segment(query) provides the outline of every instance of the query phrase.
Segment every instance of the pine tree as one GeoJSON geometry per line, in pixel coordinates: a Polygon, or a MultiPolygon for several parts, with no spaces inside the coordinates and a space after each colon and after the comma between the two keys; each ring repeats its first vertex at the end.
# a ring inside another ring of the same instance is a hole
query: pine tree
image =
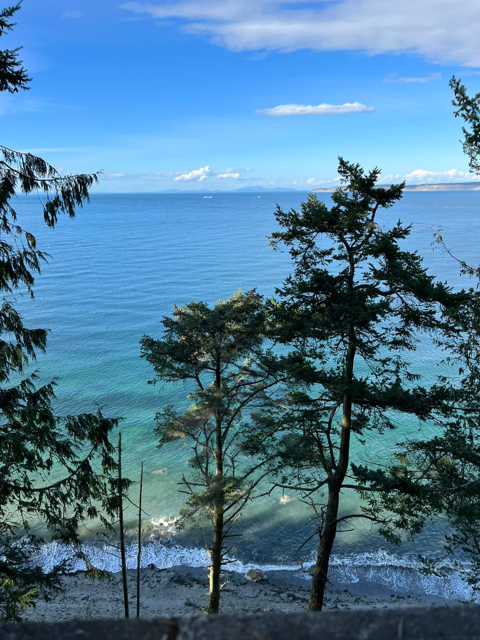
{"type": "MultiPolygon", "coordinates": [[[[0,290],[2,297],[0,308],[0,617],[11,620],[19,618],[23,610],[32,605],[37,597],[59,587],[59,576],[64,567],[57,567],[51,574],[45,574],[31,563],[42,541],[32,534],[32,526],[41,523],[55,540],[78,543],[78,527],[83,520],[99,517],[107,527],[116,513],[115,481],[110,474],[116,467],[109,435],[119,420],[106,418],[101,411],[79,415],[57,416],[53,409],[56,381],[39,385],[38,372],[31,372],[31,362],[46,349],[47,329],[29,328],[15,306],[15,294],[29,293],[32,297],[35,278],[48,256],[37,248],[35,236],[21,227],[12,200],[17,193],[40,193],[44,195],[43,216],[47,225],[53,228],[60,214],[75,215],[75,209],[88,200],[89,188],[98,180],[96,175],[63,176],[41,158],[0,146],[0,290]]],[[[18,59],[19,49],[0,51],[0,91],[16,92],[28,88],[29,76],[18,59]]],[[[0,11],[0,37],[13,28],[12,18],[21,6],[17,5],[0,11]]]]}
{"type": "Polygon", "coordinates": [[[466,87],[462,84],[461,80],[453,76],[450,82],[450,86],[454,93],[454,97],[453,104],[456,108],[455,117],[461,117],[469,128],[463,127],[462,130],[464,135],[463,146],[464,153],[468,156],[470,169],[471,173],[480,173],[480,92],[472,97],[468,95],[466,87]]]}
{"type": "MultiPolygon", "coordinates": [[[[397,480],[384,470],[371,475],[362,469],[363,481],[369,481],[370,503],[395,513],[407,527],[416,514],[423,513],[429,517],[417,522],[417,531],[421,530],[427,521],[441,516],[446,527],[444,548],[446,553],[435,557],[424,558],[424,570],[440,576],[450,568],[443,566],[444,557],[455,563],[468,559],[470,564],[468,579],[474,590],[480,589],[480,312],[480,295],[477,284],[476,290],[471,290],[468,301],[450,318],[449,329],[438,336],[437,346],[443,350],[445,364],[450,367],[450,375],[439,376],[437,383],[446,398],[442,405],[437,407],[430,422],[429,437],[398,443],[397,456],[401,463],[401,475],[409,481],[401,490],[401,501],[397,480]]],[[[462,117],[469,129],[463,128],[464,137],[463,148],[469,159],[470,171],[477,174],[480,170],[480,94],[470,97],[461,81],[453,77],[449,85],[454,92],[455,117],[462,117]]],[[[439,230],[434,239],[459,266],[461,275],[480,279],[480,267],[466,263],[461,256],[452,255],[439,230]]]]}
{"type": "Polygon", "coordinates": [[[204,535],[211,560],[208,613],[219,613],[220,607],[222,566],[228,561],[228,539],[246,504],[261,481],[271,469],[272,460],[261,455],[263,441],[272,435],[250,437],[255,431],[253,413],[274,403],[276,390],[281,382],[284,362],[262,346],[266,331],[264,306],[261,296],[254,291],[240,292],[226,300],[217,302],[213,308],[204,303],[193,302],[181,308],[175,307],[173,318],[165,317],[163,338],[157,340],[145,335],[141,341],[142,355],[154,368],[156,376],[152,383],[169,383],[188,382],[190,386],[190,407],[183,413],[170,406],[158,412],[156,418],[160,447],[180,440],[190,447],[193,455],[189,463],[192,473],[182,477],[182,490],[188,497],[183,517],[206,516],[212,527],[211,537],[204,535]]]}
{"type": "Polygon", "coordinates": [[[279,440],[278,453],[290,470],[281,474],[279,483],[301,491],[304,499],[309,501],[317,517],[318,552],[313,573],[309,609],[321,610],[328,580],[329,562],[337,533],[345,522],[364,517],[380,525],[385,535],[395,541],[399,520],[366,503],[357,513],[343,513],[341,503],[341,492],[347,488],[368,496],[361,470],[352,463],[352,447],[368,446],[372,435],[396,428],[399,415],[427,421],[435,405],[442,402],[443,392],[437,388],[432,391],[421,386],[406,357],[412,354],[423,334],[433,336],[449,323],[449,310],[458,307],[465,294],[456,295],[426,272],[418,253],[402,250],[401,245],[411,231],[399,222],[390,228],[381,228],[380,214],[402,198],[403,183],[385,188],[376,185],[381,172],[377,169],[367,173],[358,165],[339,160],[339,174],[345,186],[333,192],[331,209],[312,194],[298,212],[277,210],[276,217],[281,230],[272,234],[272,245],[288,247],[294,264],[294,272],[277,292],[278,300],[271,306],[278,340],[311,365],[291,375],[299,388],[286,396],[283,406],[276,410],[276,421],[282,422],[286,435],[279,440]]]}

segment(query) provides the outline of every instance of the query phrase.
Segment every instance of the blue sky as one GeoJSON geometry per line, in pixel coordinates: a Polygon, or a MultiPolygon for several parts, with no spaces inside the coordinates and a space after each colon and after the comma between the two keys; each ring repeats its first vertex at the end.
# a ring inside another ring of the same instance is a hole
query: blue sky
{"type": "Polygon", "coordinates": [[[98,190],[119,192],[206,189],[234,189],[245,186],[311,188],[334,183],[338,154],[369,168],[380,166],[385,182],[406,177],[409,183],[472,180],[460,143],[461,123],[453,117],[452,96],[447,84],[453,73],[462,78],[472,93],[480,90],[480,0],[291,0],[179,0],[123,3],[119,0],[24,0],[14,33],[3,38],[2,47],[24,45],[23,59],[33,78],[30,91],[17,96],[0,95],[2,143],[17,149],[32,150],[66,172],[105,171],[98,190]]]}

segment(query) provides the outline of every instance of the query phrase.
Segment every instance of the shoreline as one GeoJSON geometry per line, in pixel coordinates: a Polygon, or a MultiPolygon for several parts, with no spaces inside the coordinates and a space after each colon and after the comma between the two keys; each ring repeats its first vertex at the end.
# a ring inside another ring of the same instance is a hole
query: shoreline
{"type": "MultiPolygon", "coordinates": [[[[119,618],[124,616],[121,577],[119,573],[112,574],[106,581],[91,580],[84,571],[62,577],[63,592],[53,595],[48,602],[39,599],[36,606],[25,613],[25,621],[57,621],[73,619],[119,618]]],[[[307,609],[310,584],[300,571],[273,570],[264,573],[265,578],[255,583],[238,573],[224,572],[225,584],[222,593],[222,613],[232,613],[301,612],[307,609]]],[[[201,613],[207,604],[208,572],[205,567],[190,567],[184,565],[161,569],[150,567],[141,570],[141,618],[174,617],[201,613]]],[[[363,609],[394,608],[410,606],[453,606],[466,603],[462,600],[421,593],[418,589],[414,594],[367,578],[351,584],[339,582],[331,584],[327,590],[325,609],[363,609]]],[[[131,616],[135,617],[136,570],[128,569],[129,597],[131,616]]]]}

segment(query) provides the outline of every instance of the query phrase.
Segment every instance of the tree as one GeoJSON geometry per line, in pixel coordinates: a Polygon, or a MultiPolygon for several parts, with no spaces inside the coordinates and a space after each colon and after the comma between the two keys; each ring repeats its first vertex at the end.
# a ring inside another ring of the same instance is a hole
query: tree
{"type": "Polygon", "coordinates": [[[453,76],[450,82],[450,86],[454,93],[453,105],[457,108],[454,115],[462,118],[470,129],[463,127],[462,130],[464,135],[463,146],[464,153],[468,156],[470,169],[471,173],[480,173],[480,92],[470,98],[465,87],[460,80],[453,76]]]}
{"type": "Polygon", "coordinates": [[[253,455],[261,449],[262,438],[257,438],[256,448],[249,437],[254,429],[252,414],[256,408],[267,406],[275,401],[275,392],[282,379],[283,360],[262,347],[266,329],[266,320],[262,298],[254,290],[246,293],[240,292],[226,300],[217,302],[213,308],[202,302],[193,302],[183,307],[174,307],[173,318],[163,317],[164,333],[160,340],[145,336],[141,340],[142,355],[153,367],[156,375],[151,384],[189,382],[191,391],[188,397],[191,404],[186,411],[180,412],[170,405],[156,414],[156,433],[160,438],[159,448],[179,440],[191,448],[192,454],[190,461],[191,474],[182,478],[183,491],[188,497],[183,517],[206,516],[212,525],[211,540],[205,543],[211,559],[208,613],[219,613],[222,567],[228,560],[229,549],[226,543],[244,507],[261,481],[271,469],[271,460],[253,455]]]}
{"type": "MultiPolygon", "coordinates": [[[[455,315],[452,328],[440,337],[437,345],[444,351],[446,363],[452,367],[452,375],[440,377],[438,383],[449,396],[441,411],[436,411],[431,437],[415,441],[399,443],[397,451],[409,480],[408,498],[404,497],[402,506],[396,499],[396,490],[387,490],[394,482],[389,474],[379,473],[371,486],[371,500],[395,512],[406,507],[412,513],[420,509],[429,509],[433,517],[440,515],[449,524],[445,536],[445,549],[448,559],[457,561],[460,556],[469,558],[471,567],[468,580],[475,590],[480,589],[480,435],[478,427],[480,420],[480,295],[478,291],[471,292],[470,299],[455,315]]],[[[477,173],[480,169],[480,94],[470,97],[461,81],[453,77],[449,85],[454,92],[455,117],[461,116],[470,129],[463,128],[464,137],[463,150],[469,158],[470,172],[477,173]]],[[[452,253],[446,245],[440,230],[435,235],[435,241],[459,264],[461,275],[480,278],[480,267],[470,265],[452,253]]],[[[426,571],[441,575],[443,558],[424,558],[426,571]]]]}
{"type": "Polygon", "coordinates": [[[423,559],[425,572],[441,575],[451,569],[443,564],[446,558],[460,564],[466,559],[471,561],[467,580],[475,591],[480,589],[480,435],[478,427],[480,421],[480,294],[472,291],[470,299],[453,314],[451,330],[441,333],[437,344],[445,353],[444,363],[450,366],[450,374],[439,376],[436,386],[442,391],[443,401],[435,406],[430,417],[428,437],[402,441],[395,449],[398,466],[387,469],[370,470],[362,467],[357,469],[357,479],[366,486],[370,508],[395,514],[400,528],[405,529],[415,521],[415,533],[419,533],[428,521],[441,517],[445,525],[445,555],[423,559]]]}
{"type": "Polygon", "coordinates": [[[385,188],[376,185],[381,171],[376,169],[366,174],[359,165],[339,159],[339,172],[344,186],[332,194],[333,205],[330,209],[314,195],[310,195],[299,211],[277,209],[276,218],[281,230],[272,234],[272,245],[287,247],[294,262],[294,272],[277,291],[278,300],[271,308],[277,329],[277,339],[309,363],[292,376],[299,389],[286,397],[281,410],[275,410],[287,433],[280,441],[279,454],[284,464],[290,465],[290,476],[283,474],[281,482],[300,490],[315,510],[317,520],[318,550],[313,574],[309,606],[310,610],[321,610],[328,578],[329,562],[337,532],[348,519],[365,518],[381,524],[382,532],[394,541],[397,524],[381,511],[364,506],[355,514],[341,514],[341,492],[348,488],[365,496],[364,483],[355,481],[359,470],[352,461],[352,440],[356,440],[355,446],[368,446],[370,434],[396,428],[399,414],[426,421],[443,395],[440,389],[429,390],[418,385],[418,377],[405,358],[414,351],[422,334],[433,335],[449,322],[448,313],[465,298],[464,294],[456,295],[426,272],[418,253],[402,250],[401,244],[411,231],[399,222],[391,228],[382,228],[377,220],[382,210],[389,208],[402,197],[403,183],[385,188]]]}
{"type": "MultiPolygon", "coordinates": [[[[462,130],[464,135],[463,148],[464,152],[469,158],[470,173],[480,173],[480,92],[471,98],[467,93],[466,87],[462,84],[461,80],[453,76],[450,82],[450,86],[454,92],[454,99],[452,103],[457,109],[454,113],[455,117],[462,117],[465,122],[471,128],[469,130],[462,126],[462,130]]],[[[447,254],[459,264],[461,275],[468,275],[480,279],[480,266],[473,266],[467,263],[462,259],[452,254],[452,253],[445,243],[440,229],[434,235],[436,243],[440,244],[447,254]]]]}
{"type": "MultiPolygon", "coordinates": [[[[58,587],[62,566],[47,575],[31,563],[41,541],[32,534],[32,525],[41,522],[56,540],[78,543],[78,526],[85,519],[99,517],[107,527],[117,511],[116,482],[110,474],[116,467],[109,435],[119,420],[104,417],[102,411],[57,417],[53,409],[56,381],[39,385],[39,376],[30,366],[37,353],[46,350],[47,329],[27,327],[15,306],[15,294],[29,293],[32,297],[35,277],[48,256],[37,248],[35,237],[19,225],[17,212],[12,205],[12,199],[19,192],[44,194],[43,215],[48,226],[54,226],[60,214],[75,215],[75,209],[88,199],[89,189],[97,180],[97,175],[63,176],[41,158],[0,146],[0,291],[2,296],[0,314],[0,616],[6,619],[18,619],[24,609],[34,603],[36,597],[58,587]]],[[[18,57],[18,49],[0,51],[0,90],[14,93],[28,87],[29,78],[18,57]]],[[[20,4],[0,11],[0,37],[13,28],[12,18],[20,8],[20,4]]]]}
{"type": "MultiPolygon", "coordinates": [[[[20,90],[29,90],[28,84],[31,80],[27,72],[22,66],[22,62],[18,60],[20,48],[12,50],[6,49],[0,51],[0,92],[7,91],[11,93],[16,93],[20,90]]],[[[15,25],[11,20],[20,8],[21,2],[16,5],[0,10],[0,37],[12,30],[15,25]]]]}

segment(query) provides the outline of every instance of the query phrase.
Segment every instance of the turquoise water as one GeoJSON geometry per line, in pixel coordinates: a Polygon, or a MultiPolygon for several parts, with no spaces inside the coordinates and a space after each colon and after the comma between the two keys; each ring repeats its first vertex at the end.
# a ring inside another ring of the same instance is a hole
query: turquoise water
{"type": "MultiPolygon", "coordinates": [[[[200,195],[140,194],[96,195],[75,220],[62,219],[53,232],[44,226],[37,198],[18,198],[19,222],[36,235],[39,247],[54,256],[35,283],[36,301],[24,297],[18,302],[29,326],[50,327],[48,353],[36,362],[43,380],[58,377],[58,413],[90,411],[101,405],[110,416],[123,416],[124,474],[138,480],[141,460],[145,462],[144,507],[152,520],[173,518],[184,503],[177,485],[189,454],[180,444],[158,451],[153,433],[154,412],[169,403],[185,404],[186,388],[179,386],[161,391],[146,384],[152,373],[147,363],[139,357],[139,340],[144,333],[159,337],[161,317],[171,312],[173,304],[182,305],[194,299],[213,303],[241,289],[257,288],[260,293],[270,296],[291,269],[289,256],[269,249],[266,238],[275,228],[274,210],[277,202],[284,208],[298,207],[305,196],[302,192],[263,194],[214,194],[211,200],[200,195]],[[152,473],[158,469],[167,469],[166,475],[152,473]]],[[[480,193],[442,193],[406,193],[402,202],[381,216],[378,223],[388,226],[399,220],[413,224],[413,231],[405,246],[419,251],[432,271],[455,287],[471,285],[467,278],[460,279],[457,265],[438,248],[432,248],[433,232],[441,226],[446,242],[454,253],[475,264],[480,262],[477,247],[480,228],[480,193]]],[[[243,561],[283,564],[295,561],[293,553],[311,530],[310,511],[296,499],[286,504],[279,504],[280,490],[249,507],[239,528],[244,534],[235,552],[243,561]]],[[[365,554],[388,546],[365,525],[338,537],[336,554],[365,554]]],[[[433,526],[419,541],[402,547],[399,553],[432,550],[438,546],[438,530],[433,526]]],[[[398,432],[375,439],[366,452],[370,458],[387,455],[391,445],[401,437],[398,432]]],[[[432,353],[423,348],[415,363],[420,374],[431,371],[432,353]]],[[[176,539],[184,545],[201,545],[201,535],[193,529],[176,539]]],[[[344,504],[350,507],[356,498],[345,494],[344,504]]],[[[133,506],[125,517],[135,518],[133,506]]],[[[308,547],[302,552],[306,558],[313,550],[308,547]]],[[[417,425],[405,425],[405,429],[417,429],[417,425]]],[[[331,196],[320,194],[328,202],[331,196]]]]}

